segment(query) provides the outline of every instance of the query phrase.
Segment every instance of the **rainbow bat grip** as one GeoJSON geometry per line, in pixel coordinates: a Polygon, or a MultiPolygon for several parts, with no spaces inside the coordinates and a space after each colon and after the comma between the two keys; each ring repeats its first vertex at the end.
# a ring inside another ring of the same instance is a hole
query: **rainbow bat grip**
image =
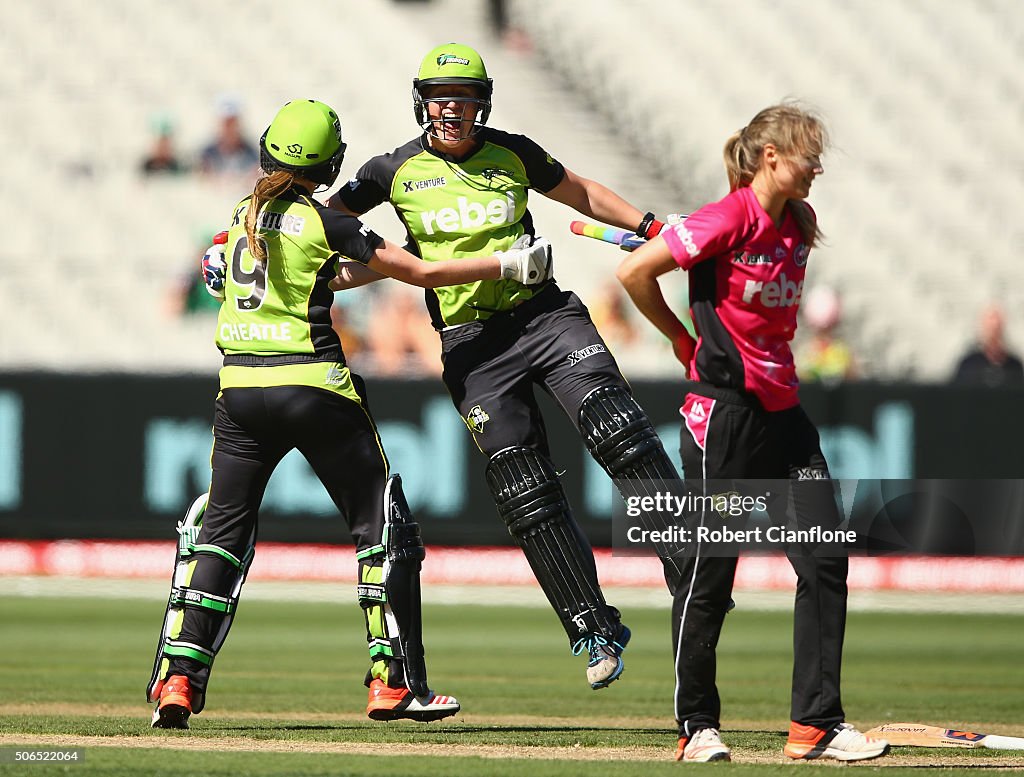
{"type": "Polygon", "coordinates": [[[616,244],[621,244],[625,239],[636,236],[635,234],[619,229],[592,224],[580,221],[573,221],[570,225],[570,230],[575,234],[586,236],[606,242],[616,244]]]}
{"type": "Polygon", "coordinates": [[[630,251],[646,242],[634,233],[625,230],[593,224],[577,220],[570,223],[570,231],[575,234],[584,236],[620,246],[624,250],[630,251]]]}

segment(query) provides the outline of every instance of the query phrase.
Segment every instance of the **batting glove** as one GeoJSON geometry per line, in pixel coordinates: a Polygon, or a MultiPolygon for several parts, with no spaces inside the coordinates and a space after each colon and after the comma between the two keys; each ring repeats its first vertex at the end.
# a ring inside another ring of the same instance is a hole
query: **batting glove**
{"type": "Polygon", "coordinates": [[[532,243],[529,235],[522,235],[511,247],[508,251],[496,252],[501,264],[502,278],[517,281],[526,285],[536,285],[542,283],[551,277],[553,266],[551,246],[546,238],[535,238],[532,243]]]}
{"type": "Polygon", "coordinates": [[[206,290],[210,295],[223,302],[225,295],[224,291],[226,275],[225,246],[229,234],[225,231],[216,234],[213,239],[213,244],[207,250],[202,259],[202,271],[206,290]]]}

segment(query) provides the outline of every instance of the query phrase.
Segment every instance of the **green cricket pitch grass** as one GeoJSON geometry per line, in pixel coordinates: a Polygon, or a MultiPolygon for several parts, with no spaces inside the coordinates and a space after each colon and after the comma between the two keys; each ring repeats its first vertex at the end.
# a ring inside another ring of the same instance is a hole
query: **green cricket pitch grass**
{"type": "MultiPolygon", "coordinates": [[[[0,763],[0,774],[51,775],[387,775],[564,777],[568,775],[656,776],[693,768],[672,762],[676,738],[672,716],[673,675],[667,600],[663,609],[624,607],[624,618],[633,631],[622,679],[606,690],[591,692],[584,679],[584,658],[571,656],[553,614],[541,607],[428,605],[425,612],[425,639],[432,688],[459,698],[464,710],[452,719],[429,724],[371,722],[364,716],[366,656],[362,620],[351,591],[338,585],[338,602],[244,601],[212,676],[205,712],[193,718],[190,732],[152,730],[144,697],[163,609],[162,599],[0,596],[0,755],[16,746],[85,748],[85,759],[77,764],[0,763]]],[[[1024,735],[1024,617],[1017,615],[880,612],[850,612],[847,632],[843,684],[847,718],[863,728],[891,721],[924,722],[991,733],[1024,735]]],[[[763,774],[827,766],[789,762],[781,753],[787,725],[791,663],[791,613],[746,610],[740,593],[737,610],[728,616],[719,650],[719,679],[723,708],[723,737],[733,749],[734,763],[709,766],[763,774]]],[[[915,775],[961,769],[1024,770],[1024,753],[897,748],[888,756],[853,768],[913,768],[915,775]]]]}

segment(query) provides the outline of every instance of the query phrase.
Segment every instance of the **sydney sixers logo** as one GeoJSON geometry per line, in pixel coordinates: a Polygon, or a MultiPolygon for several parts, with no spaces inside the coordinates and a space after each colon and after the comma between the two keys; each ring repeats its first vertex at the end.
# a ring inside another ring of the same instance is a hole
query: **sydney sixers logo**
{"type": "Polygon", "coordinates": [[[809,247],[801,243],[795,248],[793,256],[794,262],[798,267],[802,267],[806,265],[809,257],[809,247]]]}

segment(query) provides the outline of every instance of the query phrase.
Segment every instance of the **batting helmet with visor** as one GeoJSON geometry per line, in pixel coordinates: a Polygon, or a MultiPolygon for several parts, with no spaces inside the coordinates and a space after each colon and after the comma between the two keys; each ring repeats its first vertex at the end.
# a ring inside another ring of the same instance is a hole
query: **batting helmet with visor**
{"type": "Polygon", "coordinates": [[[480,54],[469,46],[453,43],[435,47],[424,57],[417,75],[413,80],[414,113],[419,126],[430,134],[434,134],[426,105],[431,102],[448,102],[442,94],[436,94],[432,97],[425,97],[423,91],[430,87],[446,85],[465,85],[476,87],[477,97],[459,97],[457,101],[477,104],[478,108],[473,123],[473,133],[486,123],[490,113],[493,82],[487,75],[486,68],[480,54]]]}
{"type": "Polygon", "coordinates": [[[343,141],[340,120],[336,112],[324,103],[314,100],[291,101],[281,108],[260,139],[260,166],[268,173],[278,169],[288,170],[323,185],[330,186],[337,179],[347,146],[343,141]]]}

